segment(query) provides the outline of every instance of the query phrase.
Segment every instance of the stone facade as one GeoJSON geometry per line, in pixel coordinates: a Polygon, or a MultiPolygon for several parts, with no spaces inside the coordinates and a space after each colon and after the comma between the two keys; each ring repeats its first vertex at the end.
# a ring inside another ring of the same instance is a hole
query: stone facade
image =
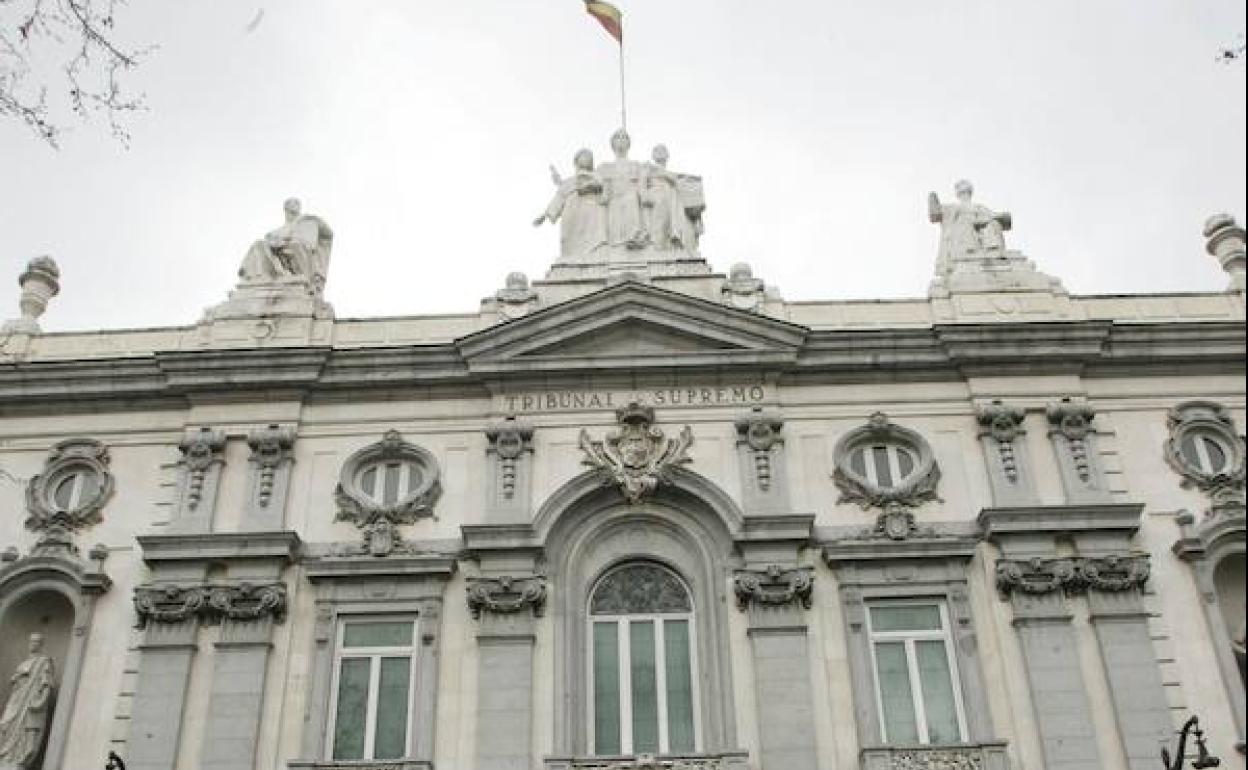
{"type": "Polygon", "coordinates": [[[43,632],[59,678],[41,768],[99,767],[111,749],[134,770],[285,768],[803,770],[934,768],[1136,770],[1156,767],[1161,744],[1196,713],[1224,767],[1243,767],[1244,329],[1241,229],[1216,227],[1216,252],[1234,278],[1228,291],[1134,296],[1072,296],[1014,252],[950,253],[957,204],[933,203],[946,234],[932,296],[916,300],[787,303],[743,267],[719,275],[690,244],[587,258],[564,254],[543,281],[514,276],[475,313],[438,317],[338,321],[320,297],[330,244],[327,224],[288,210],[291,237],[261,239],[247,257],[259,266],[287,252],[323,257],[308,279],[245,276],[236,296],[189,327],[43,334],[36,323],[69,268],[33,301],[24,276],[22,315],[0,338],[0,536],[0,701],[6,697],[13,641],[43,632]],[[648,565],[647,580],[599,595],[606,576],[630,565],[648,565]],[[661,725],[648,747],[646,698],[657,698],[661,725]],[[298,291],[264,313],[263,291],[298,291]],[[390,641],[352,642],[353,622],[390,641]]]}

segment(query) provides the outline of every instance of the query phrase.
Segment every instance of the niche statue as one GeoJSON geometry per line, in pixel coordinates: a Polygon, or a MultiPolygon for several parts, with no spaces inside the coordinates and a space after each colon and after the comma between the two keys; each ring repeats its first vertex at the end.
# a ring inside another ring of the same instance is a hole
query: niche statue
{"type": "Polygon", "coordinates": [[[10,678],[11,691],[0,715],[0,770],[31,770],[43,744],[51,709],[54,686],[55,667],[51,658],[43,652],[44,636],[34,632],[29,639],[29,656],[19,664],[10,678]]]}

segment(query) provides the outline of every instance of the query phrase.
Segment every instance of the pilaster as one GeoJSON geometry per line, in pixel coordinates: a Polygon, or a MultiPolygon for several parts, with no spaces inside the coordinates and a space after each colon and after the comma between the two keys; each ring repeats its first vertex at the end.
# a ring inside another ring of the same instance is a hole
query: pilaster
{"type": "Polygon", "coordinates": [[[170,526],[172,532],[192,534],[206,533],[212,530],[216,501],[224,462],[225,434],[207,427],[201,427],[196,429],[188,429],[179,447],[181,455],[178,465],[178,492],[170,526]]]}
{"type": "Polygon", "coordinates": [[[295,428],[271,424],[263,428],[254,430],[248,435],[247,442],[252,451],[249,460],[251,474],[247,506],[242,518],[241,529],[245,531],[271,531],[280,530],[284,523],[284,512],[290,484],[291,469],[294,461],[293,452],[295,428]]]}
{"type": "Polygon", "coordinates": [[[1038,502],[1035,491],[1030,460],[1026,443],[1024,426],[1025,414],[1023,409],[1007,405],[999,400],[995,400],[977,409],[976,417],[980,427],[979,435],[987,463],[995,504],[999,506],[1034,505],[1038,502]]]}
{"type": "Polygon", "coordinates": [[[762,767],[782,767],[791,770],[815,770],[818,762],[808,632],[807,610],[811,607],[814,584],[813,568],[798,564],[802,549],[809,543],[813,516],[789,514],[781,518],[747,516],[738,545],[746,564],[734,575],[734,590],[740,611],[745,611],[753,661],[762,767]]]}
{"type": "Polygon", "coordinates": [[[1049,436],[1055,451],[1067,501],[1071,504],[1098,504],[1111,502],[1112,498],[1097,448],[1097,434],[1094,424],[1095,410],[1090,404],[1067,397],[1047,405],[1046,416],[1050,425],[1049,436]]]}
{"type": "Polygon", "coordinates": [[[742,500],[744,509],[751,514],[785,514],[791,510],[784,438],[782,434],[783,422],[779,415],[757,406],[735,422],[737,437],[736,441],[742,485],[742,500]]]}
{"type": "Polygon", "coordinates": [[[533,427],[510,416],[490,425],[485,431],[488,442],[486,451],[487,457],[488,479],[485,490],[486,501],[486,524],[530,521],[531,482],[533,466],[533,427]]]}

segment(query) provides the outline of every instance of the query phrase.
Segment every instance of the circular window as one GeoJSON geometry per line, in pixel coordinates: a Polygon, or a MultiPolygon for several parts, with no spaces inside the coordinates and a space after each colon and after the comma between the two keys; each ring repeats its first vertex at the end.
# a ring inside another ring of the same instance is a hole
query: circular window
{"type": "Polygon", "coordinates": [[[1233,492],[1237,489],[1242,490],[1245,454],[1243,442],[1237,433],[1229,412],[1218,404],[1200,401],[1184,403],[1170,411],[1169,418],[1170,436],[1165,446],[1166,458],[1175,470],[1185,477],[1184,485],[1195,485],[1208,492],[1233,492]]]}
{"type": "Polygon", "coordinates": [[[914,506],[924,501],[937,499],[936,490],[939,474],[930,446],[917,432],[891,423],[883,413],[876,413],[869,419],[868,424],[852,430],[839,440],[834,451],[835,467],[833,479],[842,492],[841,501],[855,502],[864,507],[914,506]]]}
{"type": "Polygon", "coordinates": [[[100,520],[101,510],[112,493],[114,481],[108,469],[109,456],[106,447],[95,439],[80,438],[59,442],[50,452],[43,471],[31,479],[26,490],[26,499],[30,517],[26,523],[29,528],[47,533],[56,532],[58,537],[96,523],[100,520]]]}
{"type": "Polygon", "coordinates": [[[372,522],[378,513],[396,524],[425,515],[432,515],[432,507],[441,492],[438,466],[432,454],[425,449],[405,441],[397,431],[388,431],[380,442],[364,448],[348,459],[343,467],[337,492],[342,517],[362,523],[372,522]]]}

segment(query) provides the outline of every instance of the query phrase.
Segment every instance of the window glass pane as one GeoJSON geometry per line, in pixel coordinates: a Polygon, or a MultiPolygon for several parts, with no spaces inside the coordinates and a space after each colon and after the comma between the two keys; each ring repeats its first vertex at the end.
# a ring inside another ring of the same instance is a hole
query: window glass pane
{"type": "Polygon", "coordinates": [[[411,660],[407,657],[388,657],[381,660],[374,749],[374,759],[392,759],[403,758],[407,752],[407,725],[411,660]]]}
{"type": "Polygon", "coordinates": [[[342,660],[340,668],[334,728],[333,759],[364,759],[366,721],[370,667],[370,660],[365,658],[350,658],[342,660]]]}
{"type": "Polygon", "coordinates": [[[897,450],[898,458],[898,462],[901,478],[899,481],[908,477],[913,473],[916,464],[915,457],[909,449],[898,447],[897,450]]]}
{"type": "Polygon", "coordinates": [[[620,714],[618,629],[616,622],[593,623],[593,654],[595,754],[620,754],[620,714]]]}
{"type": "Polygon", "coordinates": [[[658,714],[655,657],[655,633],[653,621],[629,623],[631,667],[630,682],[632,696],[633,740],[632,753],[659,751],[658,714]]]}
{"type": "Polygon", "coordinates": [[[355,622],[347,624],[344,631],[344,646],[353,648],[368,647],[401,647],[410,646],[412,642],[413,623],[409,621],[401,622],[355,622]]]}
{"type": "Polygon", "coordinates": [[[692,683],[688,621],[664,621],[664,634],[669,750],[675,752],[685,751],[691,752],[695,749],[694,740],[692,683]]]}
{"type": "Polygon", "coordinates": [[[402,472],[402,465],[398,463],[389,463],[384,466],[384,487],[382,495],[382,500],[383,504],[390,505],[398,501],[399,497],[398,491],[399,487],[400,476],[402,472]]]}
{"type": "Polygon", "coordinates": [[[897,606],[885,606],[871,607],[870,612],[872,630],[878,632],[890,631],[941,630],[942,625],[939,607],[935,605],[897,606]]]}
{"type": "Polygon", "coordinates": [[[885,731],[884,740],[890,743],[918,743],[918,733],[913,700],[904,646],[902,642],[876,643],[877,673],[885,731]]]}
{"type": "Polygon", "coordinates": [[[692,610],[689,595],[681,581],[667,569],[653,563],[635,563],[616,569],[603,578],[595,590],[591,604],[591,614],[633,614],[684,613],[692,610]]]}
{"type": "Polygon", "coordinates": [[[864,477],[867,476],[865,461],[866,448],[861,448],[852,452],[850,456],[850,466],[853,471],[864,477]]]}
{"type": "Polygon", "coordinates": [[[944,641],[916,641],[916,653],[930,744],[956,743],[961,740],[957,717],[953,686],[946,647],[944,641]]]}
{"type": "Polygon", "coordinates": [[[1210,473],[1217,473],[1224,472],[1227,468],[1227,458],[1226,453],[1220,443],[1209,437],[1205,436],[1200,439],[1203,443],[1210,462],[1210,467],[1205,470],[1210,473]]]}
{"type": "Polygon", "coordinates": [[[362,492],[367,496],[375,499],[377,468],[376,466],[369,466],[359,475],[359,485],[362,492]]]}
{"type": "Polygon", "coordinates": [[[881,446],[872,447],[872,459],[876,472],[876,482],[879,487],[884,488],[888,488],[893,486],[894,482],[888,458],[888,448],[881,446]]]}
{"type": "Polygon", "coordinates": [[[69,510],[76,501],[74,499],[74,491],[79,479],[82,474],[71,472],[63,477],[56,485],[53,491],[53,500],[56,506],[63,510],[69,510]]]}

